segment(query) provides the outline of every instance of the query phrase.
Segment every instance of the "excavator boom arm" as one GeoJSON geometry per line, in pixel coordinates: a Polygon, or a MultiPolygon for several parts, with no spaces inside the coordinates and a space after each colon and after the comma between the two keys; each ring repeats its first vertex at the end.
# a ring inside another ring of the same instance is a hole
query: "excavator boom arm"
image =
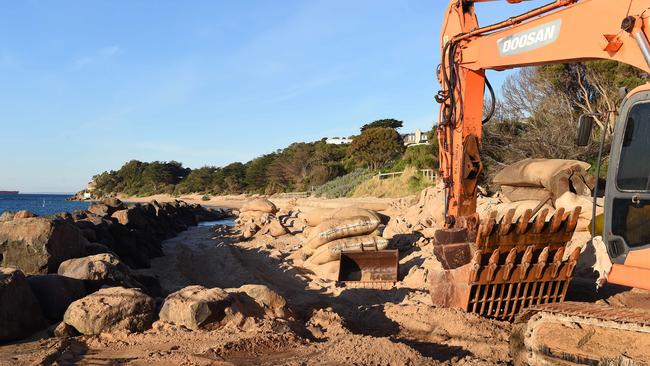
{"type": "Polygon", "coordinates": [[[636,35],[638,30],[647,41],[648,17],[644,14],[650,3],[641,1],[632,1],[629,8],[622,6],[612,6],[612,0],[585,0],[562,7],[551,13],[490,33],[478,34],[469,42],[467,48],[462,51],[461,65],[473,70],[490,69],[500,70],[517,67],[558,63],[577,62],[593,59],[607,59],[626,63],[650,73],[650,67],[643,51],[648,49],[643,43],[639,43],[636,35]],[[622,26],[629,27],[627,31],[622,26]]]}

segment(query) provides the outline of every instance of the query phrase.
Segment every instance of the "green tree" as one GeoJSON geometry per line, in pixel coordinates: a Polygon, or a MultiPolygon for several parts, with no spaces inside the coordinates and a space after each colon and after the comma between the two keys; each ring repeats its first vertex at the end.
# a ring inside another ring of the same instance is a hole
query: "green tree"
{"type": "Polygon", "coordinates": [[[564,103],[573,109],[574,114],[578,115],[582,113],[599,113],[605,117],[597,117],[597,121],[602,129],[606,118],[609,118],[609,131],[612,132],[616,119],[616,113],[606,113],[610,111],[616,111],[620,105],[621,99],[619,95],[619,88],[623,87],[631,89],[644,83],[646,77],[644,72],[629,65],[609,60],[598,60],[581,63],[574,63],[542,66],[536,69],[536,77],[535,84],[538,90],[548,93],[555,93],[562,97],[564,103]]]}
{"type": "Polygon", "coordinates": [[[246,169],[243,163],[239,162],[235,162],[223,167],[221,171],[223,179],[219,185],[223,191],[223,193],[243,193],[246,187],[245,181],[246,173],[246,169]]]}
{"type": "Polygon", "coordinates": [[[412,166],[418,169],[433,169],[437,167],[438,157],[438,153],[436,148],[435,150],[433,145],[415,145],[407,148],[401,160],[403,161],[405,166],[412,166]]]}
{"type": "Polygon", "coordinates": [[[349,148],[351,156],[371,169],[376,170],[400,157],[403,153],[405,148],[402,138],[396,130],[391,128],[381,127],[367,129],[358,136],[354,138],[349,148]]]}
{"type": "Polygon", "coordinates": [[[217,168],[207,166],[191,170],[190,174],[176,186],[176,191],[181,194],[192,193],[205,193],[212,190],[216,171],[217,173],[217,168]]]}
{"type": "Polygon", "coordinates": [[[370,123],[366,124],[361,127],[361,132],[373,128],[387,128],[398,129],[402,127],[403,127],[403,122],[399,120],[393,119],[380,119],[382,120],[377,120],[370,123]]]}
{"type": "Polygon", "coordinates": [[[269,183],[267,172],[269,167],[276,159],[277,155],[273,153],[271,154],[264,155],[253,160],[246,164],[246,168],[245,183],[249,192],[264,193],[269,183]]]}

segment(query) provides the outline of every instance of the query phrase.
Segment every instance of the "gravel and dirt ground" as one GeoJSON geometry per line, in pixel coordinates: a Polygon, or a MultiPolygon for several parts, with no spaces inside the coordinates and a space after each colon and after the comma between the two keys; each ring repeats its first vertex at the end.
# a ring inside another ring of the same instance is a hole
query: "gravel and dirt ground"
{"type": "MultiPolygon", "coordinates": [[[[490,320],[456,310],[433,308],[426,291],[399,286],[390,290],[345,288],[317,278],[290,265],[287,256],[301,242],[293,236],[273,240],[263,237],[245,242],[238,241],[231,228],[219,227],[195,227],[164,243],[165,256],[154,260],[148,273],[158,276],[164,289],[173,291],[191,284],[198,284],[208,287],[230,288],[252,283],[267,285],[285,297],[293,315],[291,321],[261,319],[243,324],[229,324],[218,329],[194,331],[160,323],[142,334],[110,334],[70,338],[35,338],[0,348],[0,364],[81,364],[104,365],[127,364],[133,365],[154,364],[168,365],[271,364],[303,365],[308,364],[344,365],[349,364],[388,365],[404,364],[505,365],[509,364],[508,345],[510,323],[490,320]]],[[[608,288],[600,297],[612,295],[609,301],[621,304],[647,300],[647,292],[608,288]]],[[[577,281],[571,294],[575,298],[597,300],[587,281],[577,281]]]]}

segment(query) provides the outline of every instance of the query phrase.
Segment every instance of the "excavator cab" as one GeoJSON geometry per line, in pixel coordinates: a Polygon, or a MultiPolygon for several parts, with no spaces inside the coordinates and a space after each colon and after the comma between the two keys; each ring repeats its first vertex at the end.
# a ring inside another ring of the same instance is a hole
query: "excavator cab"
{"type": "MultiPolygon", "coordinates": [[[[650,175],[650,166],[647,161],[650,151],[650,84],[646,84],[631,92],[622,104],[612,140],[605,191],[605,204],[602,225],[593,224],[594,235],[602,234],[602,241],[593,239],[598,263],[603,263],[610,259],[613,265],[606,278],[609,283],[650,290],[650,175]],[[603,244],[604,251],[596,247],[603,244]]],[[[644,308],[606,306],[601,304],[568,302],[531,307],[520,314],[514,324],[510,340],[511,354],[515,365],[596,364],[621,365],[645,365],[647,360],[646,348],[650,346],[650,317],[644,308]],[[557,332],[563,332],[563,340],[557,341],[557,332]]],[[[592,128],[586,118],[580,118],[577,143],[588,141],[592,128]]]]}
{"type": "Polygon", "coordinates": [[[608,282],[637,288],[650,289],[650,224],[650,165],[647,160],[650,155],[650,85],[646,84],[632,91],[621,107],[619,117],[614,130],[605,191],[605,210],[602,237],[613,265],[608,277],[608,282]]]}

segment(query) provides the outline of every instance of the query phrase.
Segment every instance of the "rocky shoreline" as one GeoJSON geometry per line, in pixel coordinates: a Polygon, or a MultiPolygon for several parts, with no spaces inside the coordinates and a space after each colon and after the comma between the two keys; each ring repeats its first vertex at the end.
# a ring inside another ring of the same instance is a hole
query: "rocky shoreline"
{"type": "MultiPolygon", "coordinates": [[[[162,296],[158,280],[154,277],[136,273],[135,269],[149,268],[151,259],[163,255],[162,242],[203,221],[213,221],[232,217],[231,210],[212,209],[179,201],[171,203],[149,203],[128,205],[114,198],[91,203],[89,210],[38,217],[29,211],[5,212],[0,215],[0,343],[19,340],[50,326],[50,333],[65,334],[77,331],[88,324],[70,329],[70,323],[75,323],[75,309],[71,304],[98,296],[103,291],[129,291],[128,303],[113,304],[110,308],[125,310],[114,315],[124,319],[114,322],[129,329],[148,322],[147,317],[130,314],[130,310],[137,309],[136,314],[156,303],[154,298],[162,296]],[[68,313],[70,319],[65,323],[60,323],[68,313]]],[[[96,319],[90,323],[98,324],[96,319]]]]}

